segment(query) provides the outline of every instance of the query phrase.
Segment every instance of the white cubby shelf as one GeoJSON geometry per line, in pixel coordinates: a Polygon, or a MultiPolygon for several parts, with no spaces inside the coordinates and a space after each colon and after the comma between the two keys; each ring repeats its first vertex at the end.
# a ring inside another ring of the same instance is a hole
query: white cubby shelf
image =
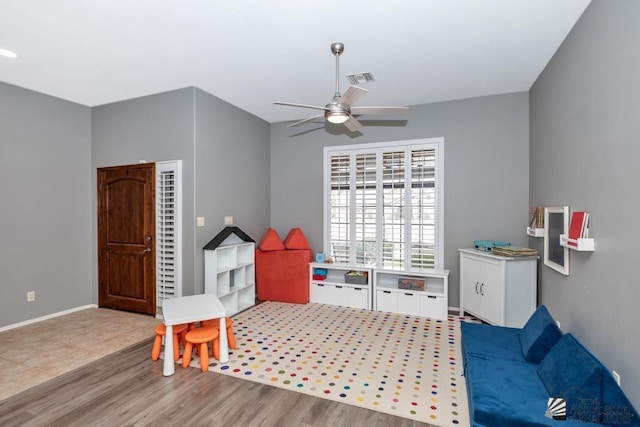
{"type": "Polygon", "coordinates": [[[211,293],[217,296],[225,308],[227,316],[231,316],[254,305],[256,292],[255,285],[255,242],[237,227],[226,227],[204,247],[205,277],[205,293],[211,293]]]}

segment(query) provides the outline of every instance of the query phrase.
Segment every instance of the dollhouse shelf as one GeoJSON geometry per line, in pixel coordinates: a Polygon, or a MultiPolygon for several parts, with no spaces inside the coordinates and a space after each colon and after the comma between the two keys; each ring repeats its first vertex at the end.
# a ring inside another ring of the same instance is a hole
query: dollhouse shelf
{"type": "Polygon", "coordinates": [[[566,236],[561,234],[560,237],[560,245],[567,248],[579,251],[589,251],[594,252],[594,238],[587,238],[571,239],[566,236]]]}
{"type": "Polygon", "coordinates": [[[531,236],[532,237],[543,237],[544,235],[544,228],[535,228],[527,227],[527,235],[531,236]]]}

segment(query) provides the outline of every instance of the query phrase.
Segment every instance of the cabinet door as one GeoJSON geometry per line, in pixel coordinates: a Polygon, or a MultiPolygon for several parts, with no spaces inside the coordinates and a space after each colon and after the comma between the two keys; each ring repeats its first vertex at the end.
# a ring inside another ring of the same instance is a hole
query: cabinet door
{"type": "Polygon", "coordinates": [[[418,293],[408,292],[398,292],[398,313],[412,315],[420,316],[420,296],[418,293]]]}
{"type": "Polygon", "coordinates": [[[495,263],[491,262],[484,262],[482,272],[482,281],[479,289],[482,302],[482,316],[488,321],[497,325],[505,325],[504,313],[505,305],[505,300],[504,279],[503,275],[504,269],[504,263],[500,262],[495,263]]]}
{"type": "Polygon", "coordinates": [[[395,313],[398,312],[398,306],[397,293],[388,290],[378,289],[377,292],[376,310],[380,311],[391,312],[395,313]]]}
{"type": "Polygon", "coordinates": [[[346,288],[347,292],[348,292],[347,296],[348,306],[350,307],[364,309],[369,309],[368,296],[368,290],[365,288],[346,288]]]}
{"type": "Polygon", "coordinates": [[[463,263],[462,280],[462,288],[464,309],[477,315],[481,315],[482,309],[482,304],[481,295],[479,291],[482,281],[482,270],[483,262],[463,255],[464,259],[463,263]]]}

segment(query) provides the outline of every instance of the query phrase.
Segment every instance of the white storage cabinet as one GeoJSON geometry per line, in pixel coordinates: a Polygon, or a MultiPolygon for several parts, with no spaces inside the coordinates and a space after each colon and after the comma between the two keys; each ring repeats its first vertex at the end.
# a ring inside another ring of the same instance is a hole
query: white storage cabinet
{"type": "Polygon", "coordinates": [[[448,305],[448,280],[449,270],[440,270],[430,269],[406,271],[374,269],[374,306],[375,310],[426,317],[442,320],[447,319],[448,305]],[[426,285],[424,291],[400,289],[397,280],[403,277],[412,278],[426,278],[426,285]]]}
{"type": "Polygon", "coordinates": [[[345,264],[333,263],[320,263],[314,262],[309,264],[310,302],[365,309],[372,309],[371,296],[372,268],[364,266],[350,266],[345,264]],[[344,274],[353,270],[367,273],[367,283],[361,284],[352,284],[346,283],[344,274]],[[314,271],[318,269],[323,269],[327,271],[326,279],[322,280],[313,279],[314,271]]]}
{"type": "Polygon", "coordinates": [[[537,257],[504,257],[473,249],[460,249],[460,314],[466,311],[489,323],[496,325],[521,328],[536,308],[537,302],[537,257]]]}

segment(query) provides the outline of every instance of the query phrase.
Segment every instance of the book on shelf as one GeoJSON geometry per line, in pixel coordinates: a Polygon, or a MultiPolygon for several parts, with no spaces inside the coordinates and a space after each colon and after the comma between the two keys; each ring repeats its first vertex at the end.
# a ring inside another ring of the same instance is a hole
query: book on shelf
{"type": "Polygon", "coordinates": [[[544,216],[544,207],[540,206],[530,208],[530,217],[529,228],[534,229],[539,228],[543,228],[544,216]]]}
{"type": "Polygon", "coordinates": [[[568,239],[566,244],[573,246],[577,246],[577,239],[588,237],[588,223],[589,213],[582,211],[574,211],[572,214],[570,223],[568,239]]]}

